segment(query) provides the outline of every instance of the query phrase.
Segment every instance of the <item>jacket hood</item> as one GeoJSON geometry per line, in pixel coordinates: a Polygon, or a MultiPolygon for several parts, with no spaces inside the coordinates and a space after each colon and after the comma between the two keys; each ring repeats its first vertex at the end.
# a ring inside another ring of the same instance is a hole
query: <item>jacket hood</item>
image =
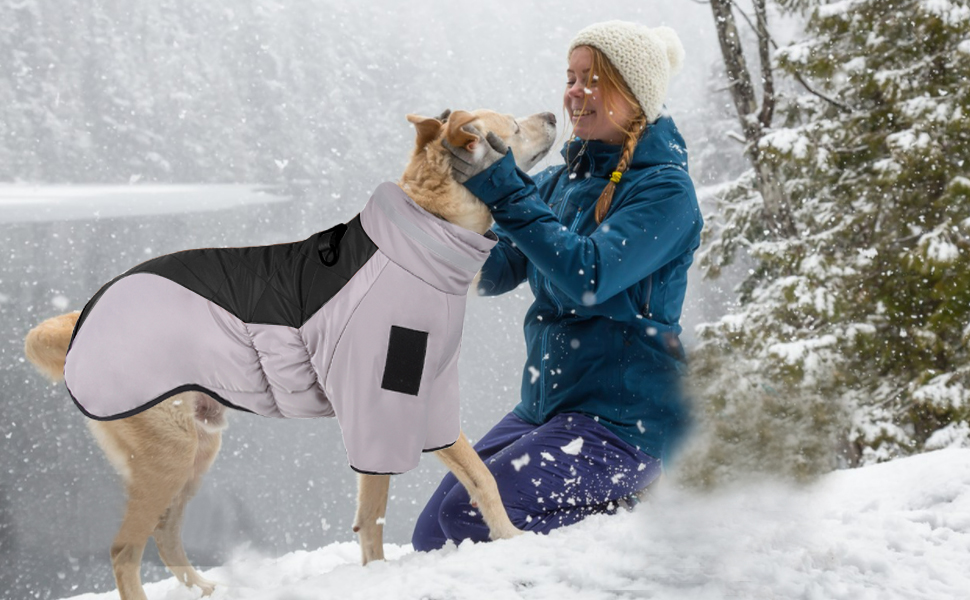
{"type": "MultiPolygon", "coordinates": [[[[665,115],[653,123],[648,125],[647,130],[636,146],[631,167],[636,168],[644,168],[665,165],[670,165],[688,171],[688,157],[686,145],[672,118],[665,115]]],[[[564,145],[561,151],[569,171],[581,176],[609,177],[617,165],[622,147],[596,140],[586,141],[579,138],[573,138],[564,145]]]]}

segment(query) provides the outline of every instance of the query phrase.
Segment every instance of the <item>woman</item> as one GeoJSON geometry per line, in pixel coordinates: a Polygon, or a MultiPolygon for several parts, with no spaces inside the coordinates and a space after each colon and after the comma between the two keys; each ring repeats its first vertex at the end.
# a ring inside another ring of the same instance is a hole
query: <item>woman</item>
{"type": "MultiPolygon", "coordinates": [[[[699,242],[702,221],[688,169],[685,145],[670,117],[661,114],[670,73],[680,67],[684,51],[674,31],[613,20],[584,28],[570,44],[564,107],[572,118],[574,138],[562,149],[566,164],[543,171],[533,180],[516,169],[512,157],[493,136],[488,141],[493,148],[481,159],[459,149],[453,150],[456,176],[492,210],[499,240],[482,270],[478,292],[486,296],[506,293],[528,278],[536,299],[524,319],[528,356],[523,378],[521,403],[478,442],[476,449],[493,473],[512,522],[519,528],[544,533],[596,513],[611,512],[659,476],[663,463],[687,428],[688,409],[677,384],[686,359],[678,338],[688,268],[699,242]]],[[[412,539],[415,549],[425,551],[441,547],[448,540],[488,540],[488,530],[462,486],[449,473],[420,515],[412,539]]]]}

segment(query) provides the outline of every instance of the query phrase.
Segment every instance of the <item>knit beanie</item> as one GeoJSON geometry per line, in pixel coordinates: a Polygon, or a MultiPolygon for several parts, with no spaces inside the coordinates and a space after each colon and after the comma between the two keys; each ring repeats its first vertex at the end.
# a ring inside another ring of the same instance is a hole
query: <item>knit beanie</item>
{"type": "Polygon", "coordinates": [[[673,29],[664,26],[652,28],[630,22],[616,20],[592,24],[581,30],[571,42],[567,56],[578,46],[590,46],[600,50],[620,73],[639,103],[649,123],[655,121],[660,115],[666,95],[670,76],[680,70],[684,57],[684,49],[679,38],[673,29]]]}

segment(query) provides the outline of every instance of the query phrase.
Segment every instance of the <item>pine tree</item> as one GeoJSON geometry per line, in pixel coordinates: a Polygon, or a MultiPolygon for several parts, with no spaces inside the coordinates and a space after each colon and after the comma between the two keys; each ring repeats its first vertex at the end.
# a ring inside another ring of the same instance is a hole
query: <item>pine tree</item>
{"type": "Polygon", "coordinates": [[[765,229],[764,206],[752,175],[738,181],[723,199],[701,262],[714,277],[743,250],[755,262],[740,288],[739,311],[701,329],[702,345],[695,354],[697,393],[708,400],[713,443],[698,468],[705,479],[716,479],[739,459],[753,469],[779,470],[802,477],[840,464],[857,465],[970,441],[970,177],[970,7],[967,0],[791,0],[785,4],[808,15],[805,39],[774,53],[779,70],[812,82],[818,93],[785,96],[777,107],[783,124],[765,132],[759,150],[777,167],[789,198],[796,234],[783,236],[765,229]]]}

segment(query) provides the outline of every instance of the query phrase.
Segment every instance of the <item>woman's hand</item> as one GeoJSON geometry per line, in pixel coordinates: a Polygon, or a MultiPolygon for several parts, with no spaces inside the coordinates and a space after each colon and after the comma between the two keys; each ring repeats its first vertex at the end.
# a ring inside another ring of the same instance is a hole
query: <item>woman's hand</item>
{"type": "Polygon", "coordinates": [[[508,146],[499,136],[492,132],[485,135],[476,127],[469,125],[462,129],[478,136],[479,142],[473,149],[469,150],[463,147],[456,147],[450,144],[446,139],[441,142],[451,152],[452,175],[457,182],[463,183],[482,172],[506,155],[508,151],[508,146]]]}

